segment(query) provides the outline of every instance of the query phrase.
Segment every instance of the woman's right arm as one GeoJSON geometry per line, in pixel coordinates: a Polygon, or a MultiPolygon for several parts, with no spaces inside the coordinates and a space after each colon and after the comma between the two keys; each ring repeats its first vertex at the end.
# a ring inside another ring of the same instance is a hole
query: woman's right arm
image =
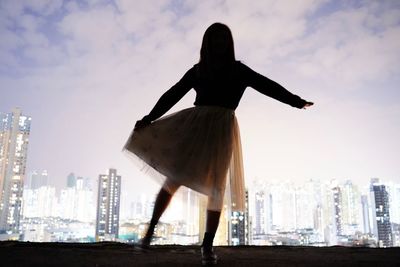
{"type": "Polygon", "coordinates": [[[188,71],[185,74],[178,82],[162,95],[153,108],[149,114],[145,116],[140,120],[136,123],[135,128],[140,128],[145,126],[149,124],[163,115],[175,105],[189,90],[193,88],[194,70],[193,68],[188,71]]]}

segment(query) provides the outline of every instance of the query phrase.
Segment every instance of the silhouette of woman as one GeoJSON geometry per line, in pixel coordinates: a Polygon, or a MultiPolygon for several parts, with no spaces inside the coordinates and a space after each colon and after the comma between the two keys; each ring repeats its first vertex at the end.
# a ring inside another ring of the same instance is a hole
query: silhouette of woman
{"type": "Polygon", "coordinates": [[[202,264],[217,264],[217,258],[212,245],[219,222],[225,192],[226,178],[229,177],[230,195],[230,204],[233,210],[243,211],[245,207],[244,202],[245,198],[243,172],[240,138],[239,130],[234,111],[238,105],[246,87],[250,86],[265,95],[297,108],[305,108],[313,105],[288,91],[277,83],[257,73],[239,61],[235,61],[233,37],[230,30],[226,25],[219,23],[214,23],[206,31],[203,37],[200,55],[200,61],[187,71],[180,81],[163,94],[149,114],[137,121],[134,129],[123,149],[143,161],[153,175],[161,179],[163,185],[156,198],[153,214],[146,234],[141,241],[141,247],[149,247],[155,227],[177,189],[183,185],[208,196],[206,229],[201,247],[202,264]],[[194,106],[164,117],[160,118],[186,94],[192,87],[197,92],[194,106]]]}

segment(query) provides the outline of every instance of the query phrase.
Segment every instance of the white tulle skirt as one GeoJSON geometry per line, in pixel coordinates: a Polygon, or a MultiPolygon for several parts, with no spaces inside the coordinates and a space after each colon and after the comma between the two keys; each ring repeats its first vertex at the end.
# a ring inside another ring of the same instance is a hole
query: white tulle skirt
{"type": "Polygon", "coordinates": [[[140,161],[144,170],[159,182],[168,191],[172,191],[167,184],[183,185],[205,195],[214,200],[207,208],[213,210],[221,210],[223,204],[225,191],[229,192],[228,199],[233,210],[243,211],[245,207],[245,194],[240,134],[238,124],[233,110],[226,108],[214,106],[198,106],[185,109],[159,119],[155,121],[150,125],[132,132],[123,149],[127,153],[140,161]],[[229,186],[226,191],[227,177],[229,186]]]}

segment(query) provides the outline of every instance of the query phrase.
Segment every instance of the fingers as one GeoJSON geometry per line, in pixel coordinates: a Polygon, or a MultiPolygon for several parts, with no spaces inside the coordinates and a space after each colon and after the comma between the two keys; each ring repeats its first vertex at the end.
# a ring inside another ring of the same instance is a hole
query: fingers
{"type": "Polygon", "coordinates": [[[143,128],[150,124],[149,122],[141,120],[138,120],[135,125],[134,128],[136,130],[143,128]]]}
{"type": "Polygon", "coordinates": [[[311,106],[315,104],[312,102],[306,102],[306,103],[303,108],[303,109],[307,109],[306,108],[311,106]]]}

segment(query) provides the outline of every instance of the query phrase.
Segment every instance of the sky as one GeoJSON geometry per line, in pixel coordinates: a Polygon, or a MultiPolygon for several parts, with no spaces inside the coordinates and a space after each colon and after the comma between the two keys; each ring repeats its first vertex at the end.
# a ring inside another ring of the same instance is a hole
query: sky
{"type": "MultiPolygon", "coordinates": [[[[287,0],[243,1],[123,0],[89,0],[85,1],[37,0],[28,1],[0,0],[0,112],[7,113],[17,106],[32,119],[27,171],[48,169],[51,184],[64,187],[68,173],[95,179],[112,166],[122,175],[124,194],[131,195],[141,192],[156,192],[158,185],[141,172],[121,151],[136,121],[148,113],[162,94],[178,81],[189,68],[198,62],[202,37],[207,27],[215,22],[225,23],[231,28],[235,43],[236,58],[258,72],[281,84],[290,91],[316,104],[307,110],[296,109],[247,88],[236,113],[241,131],[246,182],[287,180],[299,183],[308,179],[319,179],[323,181],[349,179],[360,185],[367,185],[373,176],[400,183],[400,1],[287,0]]],[[[192,106],[196,95],[192,89],[169,113],[192,106]]]]}

